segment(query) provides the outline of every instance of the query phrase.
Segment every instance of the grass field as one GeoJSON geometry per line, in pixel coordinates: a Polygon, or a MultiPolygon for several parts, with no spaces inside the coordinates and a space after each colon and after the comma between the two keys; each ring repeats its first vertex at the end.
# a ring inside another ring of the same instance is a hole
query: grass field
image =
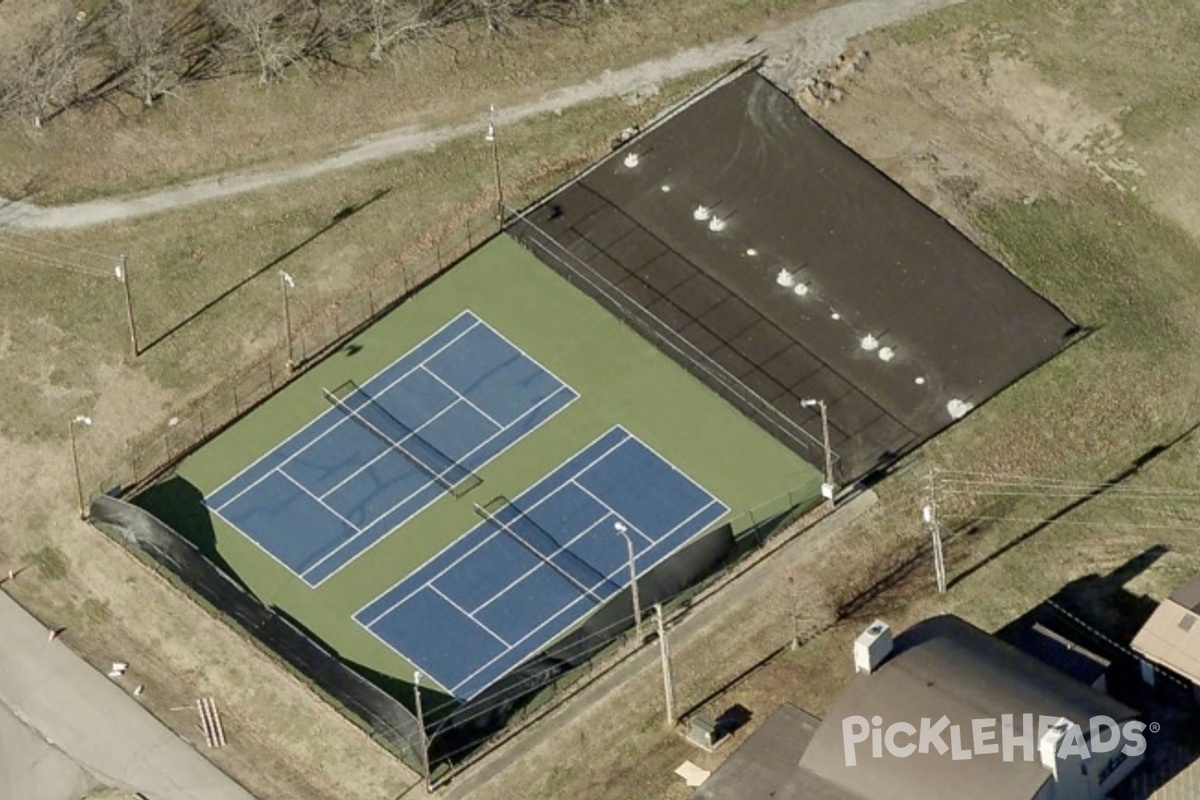
{"type": "Polygon", "coordinates": [[[349,661],[390,676],[408,678],[412,667],[351,620],[353,613],[480,521],[471,504],[499,495],[514,497],[616,423],[624,426],[726,504],[734,516],[790,492],[817,498],[820,475],[611,315],[544,266],[512,240],[502,236],[490,242],[179,465],[174,477],[138,500],[212,550],[261,600],[284,610],[349,661]],[[329,407],[320,390],[352,379],[360,384],[463,310],[470,309],[578,392],[581,398],[478,471],[484,483],[464,499],[444,497],[403,525],[403,533],[387,537],[320,586],[312,590],[222,520],[181,507],[180,479],[190,488],[193,503],[329,407]]]}

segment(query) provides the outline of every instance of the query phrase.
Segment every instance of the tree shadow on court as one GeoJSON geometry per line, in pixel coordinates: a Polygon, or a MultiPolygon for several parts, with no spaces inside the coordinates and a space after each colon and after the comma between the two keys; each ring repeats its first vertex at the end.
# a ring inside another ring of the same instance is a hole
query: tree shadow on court
{"type": "Polygon", "coordinates": [[[139,347],[138,354],[143,354],[172,336],[205,313],[226,300],[252,281],[283,262],[318,238],[364,209],[391,193],[392,188],[388,187],[378,190],[364,201],[344,207],[333,214],[330,221],[301,241],[243,278],[211,299],[147,343],[139,347]]]}
{"type": "Polygon", "coordinates": [[[204,557],[248,590],[245,583],[219,552],[210,513],[203,501],[204,493],[187,480],[177,474],[154,485],[136,497],[133,502],[165,523],[195,546],[204,557]]]}

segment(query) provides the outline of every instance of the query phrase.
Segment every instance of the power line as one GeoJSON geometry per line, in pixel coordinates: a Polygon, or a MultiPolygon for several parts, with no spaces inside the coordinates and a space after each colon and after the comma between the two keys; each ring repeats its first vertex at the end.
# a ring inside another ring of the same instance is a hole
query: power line
{"type": "Polygon", "coordinates": [[[64,261],[48,256],[34,252],[25,250],[0,243],[0,251],[12,253],[24,258],[31,259],[45,263],[39,264],[26,263],[25,266],[32,266],[40,268],[46,267],[96,277],[112,277],[114,273],[72,262],[64,261]]]}
{"type": "Polygon", "coordinates": [[[99,257],[110,260],[119,260],[120,256],[115,255],[73,245],[66,244],[30,234],[18,232],[9,228],[0,228],[0,236],[12,236],[49,246],[70,250],[80,253],[99,257]]]}

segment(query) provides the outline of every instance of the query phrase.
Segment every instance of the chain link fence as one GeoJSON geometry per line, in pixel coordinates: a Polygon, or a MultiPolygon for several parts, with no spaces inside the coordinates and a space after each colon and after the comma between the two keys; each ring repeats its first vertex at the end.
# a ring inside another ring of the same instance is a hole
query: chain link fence
{"type": "MultiPolygon", "coordinates": [[[[440,229],[411,244],[407,253],[377,267],[367,279],[304,318],[291,318],[291,353],[283,334],[277,344],[230,379],[219,384],[183,408],[178,414],[131,444],[124,454],[114,454],[115,470],[102,480],[92,495],[127,495],[150,483],[199,446],[321,359],[383,316],[499,231],[495,205],[490,204],[445,222],[440,229]]],[[[275,281],[274,272],[260,278],[275,281]]]]}

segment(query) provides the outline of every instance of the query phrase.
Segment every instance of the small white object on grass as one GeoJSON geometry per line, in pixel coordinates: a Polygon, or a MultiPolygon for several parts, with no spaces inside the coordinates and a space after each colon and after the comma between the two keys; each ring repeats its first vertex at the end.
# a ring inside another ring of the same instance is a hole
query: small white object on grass
{"type": "Polygon", "coordinates": [[[663,184],[661,187],[661,191],[665,193],[667,193],[671,191],[671,186],[667,184],[663,184]]]}
{"type": "Polygon", "coordinates": [[[690,761],[686,761],[675,770],[675,774],[684,779],[687,786],[693,788],[701,786],[710,776],[711,772],[701,768],[690,761]]]}
{"type": "Polygon", "coordinates": [[[926,379],[922,376],[917,376],[914,380],[915,385],[923,385],[926,383],[926,379]]]}
{"type": "Polygon", "coordinates": [[[755,248],[748,248],[745,252],[746,255],[752,257],[757,256],[758,252],[755,248]]]}
{"type": "Polygon", "coordinates": [[[834,320],[840,320],[841,316],[838,312],[834,311],[832,311],[830,317],[834,320]]]}

